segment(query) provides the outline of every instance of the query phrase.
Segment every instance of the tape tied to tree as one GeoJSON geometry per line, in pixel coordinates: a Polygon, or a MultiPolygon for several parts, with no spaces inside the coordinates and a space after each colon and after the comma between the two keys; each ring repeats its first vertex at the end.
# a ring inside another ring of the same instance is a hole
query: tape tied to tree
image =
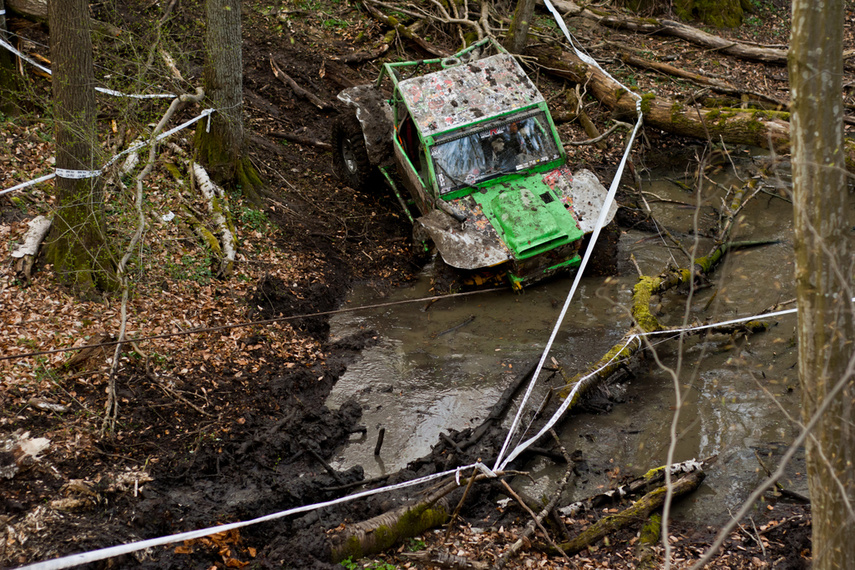
{"type": "Polygon", "coordinates": [[[60,178],[80,180],[79,179],[93,178],[101,175],[103,171],[101,170],[73,170],[56,168],[55,172],[56,176],[60,178]]]}
{"type": "MultiPolygon", "coordinates": [[[[176,98],[175,94],[128,94],[102,87],[93,88],[98,92],[113,96],[139,99],[162,98],[176,98]]],[[[52,70],[40,64],[18,50],[0,36],[0,45],[17,56],[50,75],[52,75],[52,70]]]]}

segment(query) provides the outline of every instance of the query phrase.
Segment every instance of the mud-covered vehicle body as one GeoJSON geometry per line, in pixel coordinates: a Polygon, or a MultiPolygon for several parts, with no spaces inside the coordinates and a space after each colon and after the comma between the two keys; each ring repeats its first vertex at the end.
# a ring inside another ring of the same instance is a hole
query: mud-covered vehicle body
{"type": "MultiPolygon", "coordinates": [[[[514,288],[580,264],[579,247],[583,235],[592,231],[607,193],[594,174],[586,170],[572,172],[543,96],[513,57],[492,40],[481,41],[449,58],[385,64],[376,84],[348,88],[338,95],[354,112],[342,114],[333,125],[334,168],[345,183],[360,190],[382,183],[381,174],[391,186],[421,236],[430,236],[443,260],[452,267],[473,272],[487,269],[493,274],[506,275],[514,288]],[[386,76],[392,81],[392,97],[384,96],[381,87],[386,76]],[[398,183],[407,188],[408,198],[399,191],[398,183]]],[[[607,219],[614,216],[614,205],[607,219]]]]}

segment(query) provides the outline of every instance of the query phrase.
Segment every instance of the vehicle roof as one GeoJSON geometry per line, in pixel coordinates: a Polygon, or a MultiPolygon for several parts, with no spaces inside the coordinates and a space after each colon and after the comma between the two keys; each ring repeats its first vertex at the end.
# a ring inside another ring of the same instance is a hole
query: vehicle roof
{"type": "Polygon", "coordinates": [[[401,95],[417,126],[423,135],[428,136],[545,101],[543,97],[513,56],[504,53],[467,62],[435,72],[401,81],[398,85],[401,95]]]}

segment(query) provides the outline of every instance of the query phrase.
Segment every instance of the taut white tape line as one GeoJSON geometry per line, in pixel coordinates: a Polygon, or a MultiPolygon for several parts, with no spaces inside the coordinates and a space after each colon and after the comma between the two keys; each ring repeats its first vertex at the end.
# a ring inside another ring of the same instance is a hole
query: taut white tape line
{"type": "MultiPolygon", "coordinates": [[[[507,465],[507,461],[501,462],[518,428],[522,414],[536,384],[540,373],[553,343],[561,326],[597,240],[609,209],[613,201],[638,131],[642,123],[643,118],[640,106],[641,98],[619,82],[614,81],[636,99],[636,107],[638,119],[628,141],[624,154],[612,181],[608,193],[581,263],[577,269],[574,280],[563,307],[531,379],[494,465],[494,469],[498,469],[500,465],[507,465]]],[[[595,66],[611,78],[599,65],[596,61],[577,49],[562,18],[552,5],[549,0],[544,0],[546,6],[552,13],[555,19],[577,56],[588,64],[595,66]]],[[[513,455],[518,455],[521,450],[516,449],[513,455]]]]}
{"type": "Polygon", "coordinates": [[[19,51],[13,46],[0,36],[0,45],[27,62],[36,67],[49,74],[51,74],[50,69],[40,64],[19,51]]]}
{"type": "Polygon", "coordinates": [[[51,179],[56,176],[55,172],[47,175],[25,182],[19,184],[15,186],[0,191],[0,195],[1,195],[20,189],[43,182],[51,179]]]}
{"type": "Polygon", "coordinates": [[[550,429],[555,425],[567,409],[582,382],[598,373],[613,362],[619,353],[634,341],[640,341],[640,337],[675,334],[703,330],[747,322],[772,318],[796,313],[798,309],[788,309],[769,313],[742,317],[704,325],[686,327],[634,334],[629,337],[621,349],[606,363],[596,370],[580,379],[574,386],[571,391],[550,419],[538,433],[515,448],[502,463],[498,469],[504,470],[510,462],[526,449],[537,441],[550,429]]]}
{"type": "Polygon", "coordinates": [[[277,519],[287,516],[347,502],[379,493],[413,486],[451,475],[460,470],[474,467],[487,468],[482,464],[477,463],[423,477],[410,481],[386,487],[364,491],[338,499],[294,508],[249,520],[192,531],[110,547],[94,551],[77,554],[20,567],[18,570],[58,570],[130,553],[149,548],[202,537],[277,519]]]}
{"type": "Polygon", "coordinates": [[[140,99],[159,98],[166,98],[173,99],[177,96],[173,94],[127,94],[111,89],[100,87],[95,87],[96,91],[109,95],[119,97],[123,97],[140,99]]]}
{"type": "MultiPolygon", "coordinates": [[[[58,176],[63,178],[78,179],[98,176],[111,165],[122,156],[136,151],[147,146],[151,141],[146,140],[135,144],[113,157],[103,165],[101,169],[96,171],[83,171],[60,169],[56,169],[55,173],[22,183],[7,189],[0,191],[0,195],[30,186],[50,179],[58,176]]],[[[181,130],[205,117],[208,117],[217,110],[209,108],[204,110],[197,116],[157,136],[154,140],[157,142],[181,130]]]]}
{"type": "MultiPolygon", "coordinates": [[[[99,92],[113,96],[142,99],[155,98],[169,98],[173,99],[177,96],[173,94],[127,94],[110,89],[99,87],[93,88],[99,92]]],[[[27,62],[48,74],[52,74],[52,71],[21,52],[1,37],[0,38],[0,45],[27,62]]]]}

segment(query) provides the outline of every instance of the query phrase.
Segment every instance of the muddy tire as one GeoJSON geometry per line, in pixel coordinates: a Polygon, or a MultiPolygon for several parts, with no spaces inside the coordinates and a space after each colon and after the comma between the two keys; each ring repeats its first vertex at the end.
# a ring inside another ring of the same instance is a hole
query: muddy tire
{"type": "Polygon", "coordinates": [[[352,112],[347,112],[335,118],[331,132],[333,151],[333,165],[335,173],[341,181],[354,189],[362,191],[367,190],[376,179],[375,168],[371,165],[367,152],[361,124],[352,112]]]}

